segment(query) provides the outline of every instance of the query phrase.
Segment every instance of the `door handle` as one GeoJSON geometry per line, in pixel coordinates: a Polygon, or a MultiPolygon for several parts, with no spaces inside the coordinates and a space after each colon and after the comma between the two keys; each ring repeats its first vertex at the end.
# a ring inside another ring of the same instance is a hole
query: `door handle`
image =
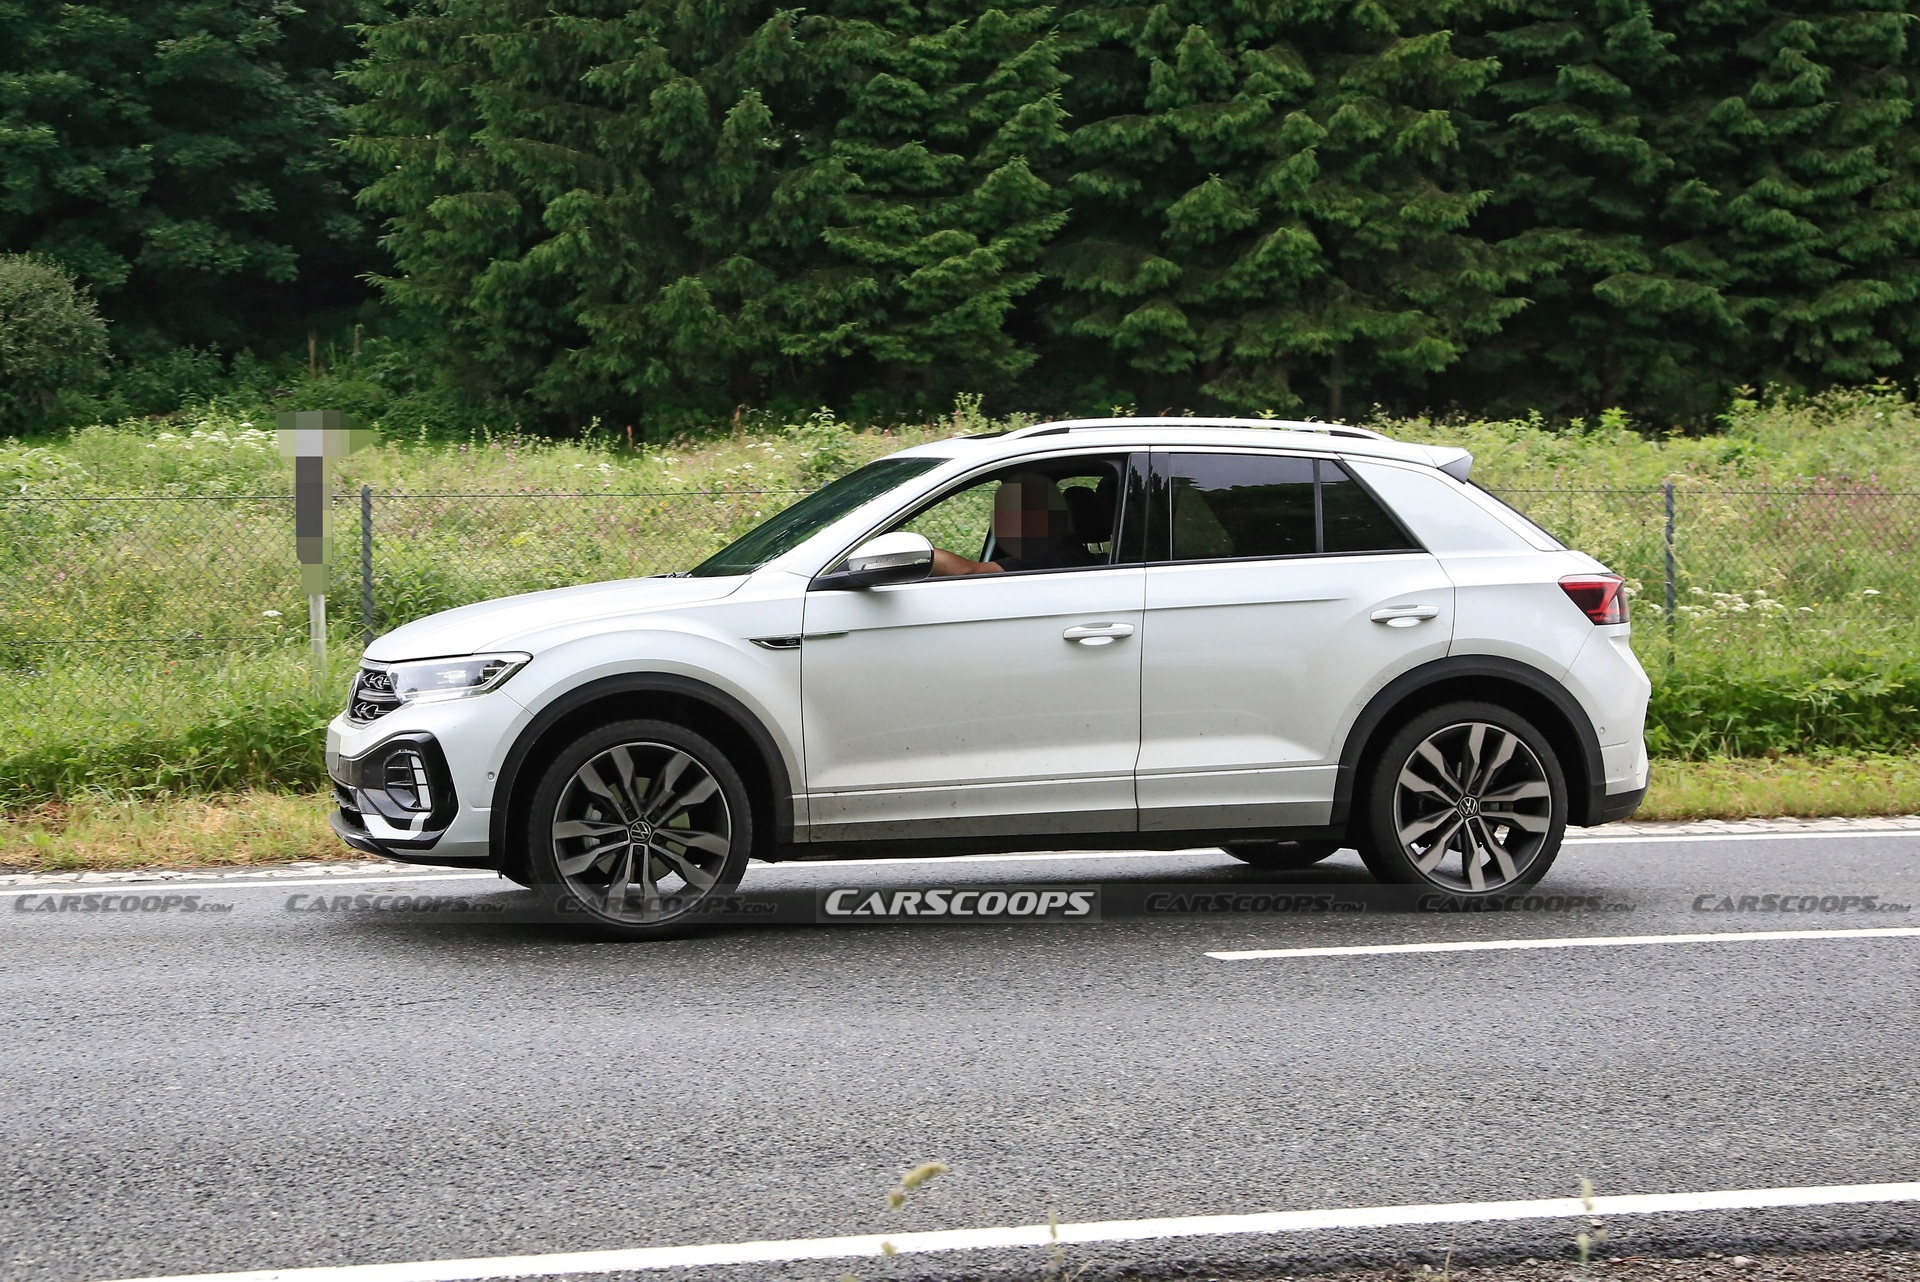
{"type": "Polygon", "coordinates": [[[1390,627],[1401,628],[1414,626],[1423,621],[1435,618],[1440,612],[1438,607],[1428,605],[1391,606],[1374,611],[1370,616],[1373,621],[1390,627]]]}
{"type": "Polygon", "coordinates": [[[1065,629],[1062,635],[1065,639],[1087,646],[1103,646],[1132,635],[1135,630],[1133,625],[1125,623],[1102,623],[1100,624],[1078,625],[1065,629]]]}

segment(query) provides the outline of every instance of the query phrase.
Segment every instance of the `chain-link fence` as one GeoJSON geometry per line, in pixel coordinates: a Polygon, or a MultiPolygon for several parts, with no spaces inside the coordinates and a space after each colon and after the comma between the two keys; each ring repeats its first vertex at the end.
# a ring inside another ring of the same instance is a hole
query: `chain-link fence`
{"type": "MultiPolygon", "coordinates": [[[[4,497],[0,508],[0,647],[146,646],[250,649],[303,638],[306,621],[293,545],[293,500],[289,494],[197,497],[4,497]]],[[[374,634],[430,612],[496,596],[576,583],[652,574],[691,565],[806,491],[743,492],[378,494],[366,489],[333,497],[334,568],[330,612],[333,628],[374,634]]]]}
{"type": "MultiPolygon", "coordinates": [[[[1638,620],[1661,619],[1662,632],[1744,616],[1798,615],[1807,625],[1830,625],[1849,618],[1920,618],[1920,593],[1914,592],[1916,543],[1920,541],[1920,493],[1859,489],[1705,487],[1670,483],[1654,489],[1557,488],[1501,490],[1500,496],[1568,544],[1592,554],[1628,579],[1638,620]]],[[[1642,629],[1649,644],[1658,640],[1652,629],[1642,629]]]]}
{"type": "MultiPolygon", "coordinates": [[[[291,495],[0,498],[0,726],[37,716],[57,700],[83,698],[142,718],[204,683],[244,681],[247,662],[268,663],[280,681],[298,664],[308,625],[294,553],[291,495]]],[[[1917,620],[1913,559],[1920,522],[1920,494],[1858,489],[1722,489],[1678,483],[1652,489],[1555,488],[1502,491],[1503,497],[1573,546],[1588,550],[1630,579],[1643,650],[1667,644],[1690,627],[1758,622],[1831,627],[1846,619],[1917,620]]],[[[342,654],[355,653],[365,638],[436,610],[517,592],[687,568],[805,491],[380,494],[364,489],[334,499],[335,563],[329,625],[342,654]]]]}

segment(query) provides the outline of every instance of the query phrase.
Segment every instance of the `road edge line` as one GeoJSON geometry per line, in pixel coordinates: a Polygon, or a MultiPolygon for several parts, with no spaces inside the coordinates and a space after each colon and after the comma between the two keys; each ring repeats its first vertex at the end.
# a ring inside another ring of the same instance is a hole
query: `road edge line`
{"type": "Polygon", "coordinates": [[[1824,938],[1887,938],[1920,936],[1920,927],[1882,927],[1876,928],[1815,929],[1624,936],[1574,936],[1476,941],[1441,941],[1391,944],[1210,951],[1204,955],[1215,960],[1234,961],[1281,958],[1527,950],[1584,947],[1639,946],[1734,942],[1801,940],[1824,938]]]}
{"type": "MultiPolygon", "coordinates": [[[[1027,1226],[710,1244],[362,1265],[306,1267],[112,1280],[116,1282],[457,1282],[642,1271],[918,1253],[1048,1246],[1056,1240],[1052,1225],[1027,1226]]],[[[1057,1226],[1058,1243],[1066,1245],[1176,1238],[1566,1218],[1587,1215],[1636,1215],[1920,1201],[1920,1181],[1908,1182],[1593,1197],[1591,1206],[1574,1197],[1492,1202],[1407,1205],[1072,1223],[1057,1226]]]]}

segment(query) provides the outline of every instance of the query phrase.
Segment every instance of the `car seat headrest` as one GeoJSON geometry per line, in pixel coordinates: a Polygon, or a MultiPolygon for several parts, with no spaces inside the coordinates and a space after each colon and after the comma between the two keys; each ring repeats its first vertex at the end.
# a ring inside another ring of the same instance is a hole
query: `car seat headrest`
{"type": "Polygon", "coordinates": [[[1118,489],[1116,479],[1110,474],[1101,478],[1097,486],[1090,488],[1078,486],[1063,488],[1062,493],[1066,501],[1072,539],[1083,544],[1107,543],[1113,539],[1118,489]]]}

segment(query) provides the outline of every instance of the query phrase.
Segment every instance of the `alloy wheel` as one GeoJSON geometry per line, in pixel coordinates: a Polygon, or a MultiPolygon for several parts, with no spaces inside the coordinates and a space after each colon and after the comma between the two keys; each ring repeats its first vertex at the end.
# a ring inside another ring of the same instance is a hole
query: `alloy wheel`
{"type": "Polygon", "coordinates": [[[561,791],[551,827],[555,862],[562,878],[581,901],[607,917],[630,923],[659,923],[684,913],[720,884],[733,843],[732,815],[718,778],[689,753],[672,745],[637,741],[603,750],[579,768],[561,791]]]}
{"type": "Polygon", "coordinates": [[[1414,867],[1430,884],[1478,894],[1521,881],[1542,851],[1553,826],[1552,789],[1544,766],[1533,750],[1513,731],[1480,720],[1444,726],[1421,741],[1402,765],[1394,790],[1393,820],[1396,839],[1414,867]]]}

